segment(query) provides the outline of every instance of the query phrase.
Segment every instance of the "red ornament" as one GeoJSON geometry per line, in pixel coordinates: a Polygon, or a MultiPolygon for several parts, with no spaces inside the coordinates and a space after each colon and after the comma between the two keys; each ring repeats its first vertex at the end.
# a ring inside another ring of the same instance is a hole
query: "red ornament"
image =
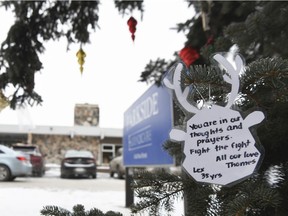
{"type": "Polygon", "coordinates": [[[208,37],[206,44],[204,45],[209,45],[214,43],[214,38],[212,34],[210,37],[209,35],[209,39],[208,37]]]}
{"type": "Polygon", "coordinates": [[[127,23],[128,27],[129,25],[129,30],[131,33],[132,34],[131,37],[133,41],[135,40],[135,36],[137,21],[132,15],[128,20],[127,23]]]}
{"type": "Polygon", "coordinates": [[[195,49],[191,47],[185,47],[180,51],[179,55],[182,60],[186,65],[188,67],[194,62],[198,59],[199,59],[200,56],[196,49],[195,49]]]}

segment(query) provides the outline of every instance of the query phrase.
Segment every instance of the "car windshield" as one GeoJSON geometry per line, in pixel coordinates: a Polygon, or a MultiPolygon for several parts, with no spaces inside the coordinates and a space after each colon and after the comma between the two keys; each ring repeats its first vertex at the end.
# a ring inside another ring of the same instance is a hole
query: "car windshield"
{"type": "Polygon", "coordinates": [[[65,154],[65,158],[80,157],[93,158],[93,154],[89,151],[81,150],[80,151],[76,150],[70,150],[65,154]]]}
{"type": "Polygon", "coordinates": [[[36,148],[37,147],[31,146],[24,146],[26,147],[22,146],[13,146],[13,148],[15,151],[28,152],[34,152],[36,148]]]}
{"type": "Polygon", "coordinates": [[[12,153],[13,154],[14,153],[15,155],[15,152],[11,149],[6,146],[2,145],[0,145],[0,147],[3,152],[11,154],[12,153]]]}

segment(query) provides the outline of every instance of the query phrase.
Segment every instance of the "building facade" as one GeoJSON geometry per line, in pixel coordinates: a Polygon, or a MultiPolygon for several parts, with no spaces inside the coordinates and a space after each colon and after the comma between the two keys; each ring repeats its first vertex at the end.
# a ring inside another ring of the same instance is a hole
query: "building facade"
{"type": "Polygon", "coordinates": [[[70,149],[77,149],[90,150],[95,155],[98,165],[108,165],[110,160],[115,156],[118,149],[122,147],[122,142],[123,130],[115,128],[99,128],[99,109],[98,105],[82,104],[76,104],[74,111],[74,126],[69,127],[63,126],[35,126],[33,127],[29,126],[7,125],[0,125],[0,143],[10,146],[9,145],[17,143],[26,143],[38,145],[43,154],[46,155],[46,163],[54,163],[59,164],[66,151],[70,149]]]}

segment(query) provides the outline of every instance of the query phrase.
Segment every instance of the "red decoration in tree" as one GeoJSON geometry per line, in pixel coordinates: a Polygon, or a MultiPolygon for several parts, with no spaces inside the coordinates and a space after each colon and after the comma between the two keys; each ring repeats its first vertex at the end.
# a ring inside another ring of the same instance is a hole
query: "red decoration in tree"
{"type": "Polygon", "coordinates": [[[135,36],[137,21],[133,16],[132,16],[128,19],[127,24],[129,27],[129,31],[130,31],[132,35],[131,36],[131,37],[134,42],[135,36]]]}
{"type": "Polygon", "coordinates": [[[212,34],[210,37],[209,35],[209,39],[208,37],[207,41],[205,45],[209,45],[213,43],[214,43],[214,38],[212,34]]]}
{"type": "Polygon", "coordinates": [[[196,49],[195,49],[191,47],[185,47],[179,52],[179,56],[186,65],[188,67],[194,62],[198,59],[199,59],[200,56],[196,49]]]}

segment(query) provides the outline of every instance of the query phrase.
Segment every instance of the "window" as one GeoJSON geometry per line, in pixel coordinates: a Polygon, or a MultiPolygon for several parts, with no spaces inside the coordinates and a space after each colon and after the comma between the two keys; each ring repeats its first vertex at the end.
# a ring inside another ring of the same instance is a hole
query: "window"
{"type": "Polygon", "coordinates": [[[118,149],[122,147],[123,146],[118,144],[114,144],[104,143],[106,144],[102,144],[101,148],[100,163],[102,163],[104,165],[108,165],[111,160],[111,159],[115,157],[118,149]]]}
{"type": "Polygon", "coordinates": [[[102,147],[102,151],[106,151],[109,152],[113,151],[114,147],[114,145],[108,144],[103,144],[102,147]]]}

